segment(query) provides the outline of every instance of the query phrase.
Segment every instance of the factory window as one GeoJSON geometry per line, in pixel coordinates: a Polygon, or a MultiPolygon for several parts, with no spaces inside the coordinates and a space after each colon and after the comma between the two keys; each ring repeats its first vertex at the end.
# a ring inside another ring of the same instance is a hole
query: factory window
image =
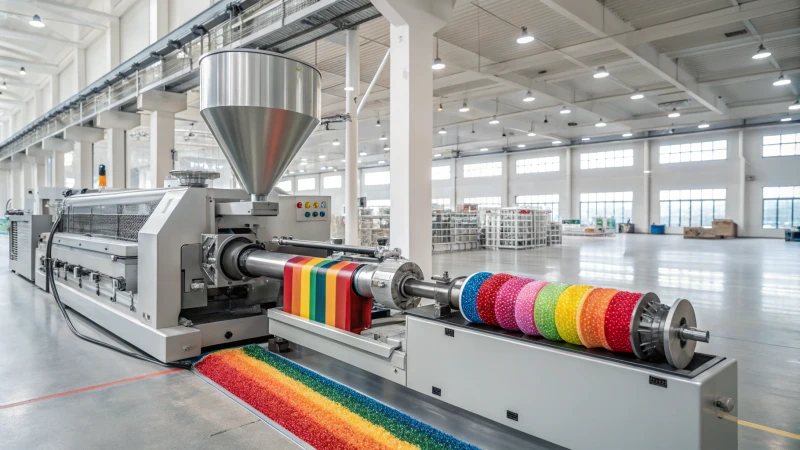
{"type": "Polygon", "coordinates": [[[545,172],[556,172],[560,171],[560,156],[555,156],[551,157],[546,157],[523,159],[516,160],[516,174],[540,173],[545,172]]]}
{"type": "Polygon", "coordinates": [[[478,177],[487,177],[500,176],[502,173],[502,162],[493,162],[469,164],[465,164],[463,168],[464,178],[478,177]]]}
{"type": "Polygon", "coordinates": [[[721,219],[726,217],[726,189],[695,189],[691,190],[660,190],[660,210],[661,224],[669,226],[711,227],[713,219],[721,219]]]}
{"type": "Polygon", "coordinates": [[[778,187],[763,187],[763,209],[762,213],[763,221],[763,228],[775,229],[776,228],[790,228],[796,226],[800,226],[800,186],[782,186],[778,187]]]}
{"type": "Polygon", "coordinates": [[[544,194],[542,195],[517,195],[515,198],[515,202],[517,206],[530,208],[533,209],[544,209],[552,211],[552,221],[559,221],[559,194],[544,194]]]}
{"type": "Polygon", "coordinates": [[[435,198],[433,199],[432,200],[432,205],[434,208],[445,209],[449,209],[451,204],[451,199],[449,198],[435,198]]]}
{"type": "Polygon", "coordinates": [[[390,171],[381,171],[379,172],[366,172],[364,175],[364,184],[368,186],[377,185],[386,185],[390,184],[390,171]]]}
{"type": "Polygon", "coordinates": [[[711,141],[661,146],[659,150],[659,163],[663,164],[718,160],[723,160],[727,158],[727,140],[719,140],[717,141],[711,141]]]}
{"type": "Polygon", "coordinates": [[[763,137],[762,157],[793,156],[800,155],[800,133],[795,134],[790,134],[766,136],[763,137]]]}
{"type": "Polygon", "coordinates": [[[481,207],[501,207],[501,197],[497,196],[498,197],[474,197],[464,198],[463,204],[476,204],[481,207]]]}
{"type": "Polygon", "coordinates": [[[316,187],[316,178],[301,178],[297,180],[297,191],[303,191],[314,190],[316,187]]]}
{"type": "Polygon", "coordinates": [[[370,199],[372,200],[367,200],[367,207],[389,207],[390,205],[390,200],[388,199],[370,199]]]}
{"type": "Polygon", "coordinates": [[[342,179],[341,175],[334,175],[332,176],[325,176],[323,179],[323,189],[338,189],[342,187],[342,179]]]}
{"type": "Polygon", "coordinates": [[[602,217],[613,217],[617,223],[623,223],[632,218],[632,202],[633,194],[630,190],[626,192],[590,193],[584,193],[580,194],[580,215],[581,223],[588,225],[592,223],[595,218],[602,217]]]}
{"type": "Polygon", "coordinates": [[[580,155],[580,169],[596,169],[633,166],[633,149],[626,149],[624,150],[619,150],[590,153],[584,153],[580,155]]]}
{"type": "Polygon", "coordinates": [[[450,179],[450,168],[449,164],[444,166],[436,166],[432,167],[432,180],[446,180],[450,179]]]}
{"type": "Polygon", "coordinates": [[[288,193],[289,192],[291,192],[292,188],[292,181],[291,179],[287,179],[282,181],[277,184],[277,187],[288,193]]]}

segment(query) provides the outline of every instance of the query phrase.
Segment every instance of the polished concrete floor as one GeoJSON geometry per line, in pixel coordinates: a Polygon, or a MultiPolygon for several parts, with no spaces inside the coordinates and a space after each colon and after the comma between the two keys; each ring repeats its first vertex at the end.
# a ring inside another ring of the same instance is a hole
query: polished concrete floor
{"type": "MultiPolygon", "coordinates": [[[[711,330],[712,343],[700,345],[700,351],[739,359],[739,448],[800,449],[800,440],[792,437],[800,432],[800,245],[777,240],[740,239],[720,241],[686,240],[676,236],[623,235],[613,238],[566,238],[563,246],[527,251],[475,251],[434,256],[435,271],[449,270],[452,275],[467,274],[478,270],[501,271],[544,279],[658,293],[664,303],[679,297],[691,299],[696,308],[700,326],[711,330]]],[[[165,369],[119,355],[76,339],[68,330],[51,298],[7,269],[7,237],[0,236],[0,373],[0,448],[20,449],[43,448],[295,448],[292,442],[194,375],[184,371],[163,373],[165,369]]],[[[419,408],[398,394],[396,406],[421,419],[448,412],[446,404],[419,408]]],[[[476,418],[474,430],[464,430],[461,424],[443,421],[443,429],[461,438],[498,430],[476,418]]],[[[308,358],[309,365],[344,381],[351,377],[343,367],[320,358],[308,358]]],[[[92,336],[110,338],[106,333],[77,316],[76,325],[92,336]]],[[[530,448],[534,445],[523,437],[510,432],[507,443],[513,448],[530,448]]],[[[654,437],[665,438],[681,430],[661,430],[654,424],[654,437]]],[[[363,390],[378,389],[381,384],[365,379],[363,390]]],[[[308,356],[299,351],[294,356],[301,362],[308,356]]],[[[491,447],[484,439],[475,444],[491,447]]]]}

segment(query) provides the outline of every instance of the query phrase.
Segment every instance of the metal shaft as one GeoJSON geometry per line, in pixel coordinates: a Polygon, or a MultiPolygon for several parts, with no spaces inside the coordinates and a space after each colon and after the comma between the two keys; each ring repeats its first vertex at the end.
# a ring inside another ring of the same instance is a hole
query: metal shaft
{"type": "Polygon", "coordinates": [[[290,246],[307,248],[322,249],[326,250],[375,256],[379,255],[379,250],[373,247],[338,244],[314,241],[279,238],[276,237],[271,240],[272,245],[273,244],[284,246],[290,246]]]}
{"type": "Polygon", "coordinates": [[[710,335],[709,331],[696,329],[697,328],[683,327],[678,331],[680,339],[685,341],[692,340],[707,343],[709,342],[710,335]]]}
{"type": "Polygon", "coordinates": [[[404,295],[412,297],[418,297],[430,299],[435,299],[441,303],[447,302],[452,309],[459,309],[459,299],[461,287],[463,283],[463,279],[456,280],[452,285],[448,283],[443,283],[431,282],[413,279],[408,279],[401,286],[404,295]]]}

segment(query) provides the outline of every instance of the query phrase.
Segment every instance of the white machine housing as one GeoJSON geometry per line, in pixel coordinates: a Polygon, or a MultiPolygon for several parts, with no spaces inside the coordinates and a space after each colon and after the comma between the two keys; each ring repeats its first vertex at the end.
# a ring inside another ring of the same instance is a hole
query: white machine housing
{"type": "MultiPolygon", "coordinates": [[[[232,234],[249,237],[254,242],[266,242],[274,236],[294,236],[323,241],[329,240],[330,231],[329,196],[301,196],[326,207],[326,214],[300,220],[295,212],[298,196],[272,194],[265,202],[251,202],[248,194],[242,190],[193,187],[181,187],[153,190],[71,196],[65,203],[62,231],[55,235],[52,251],[58,291],[64,303],[131,344],[162,361],[169,362],[199,355],[203,347],[268,335],[268,319],[260,305],[277,302],[280,281],[263,278],[239,281],[241,291],[231,291],[235,283],[218,286],[201,268],[201,251],[204,234],[232,234]],[[215,309],[206,313],[214,290],[218,296],[226,289],[244,303],[237,311],[215,309]],[[115,228],[108,226],[108,220],[119,220],[119,235],[113,236],[115,228]],[[262,210],[269,210],[271,215],[251,215],[262,210]],[[135,220],[145,220],[136,233],[135,220]],[[80,214],[73,214],[72,208],[84,208],[80,214]],[[239,205],[250,205],[236,213],[239,205]]],[[[38,261],[38,276],[44,277],[44,262],[38,261]]],[[[326,256],[325,252],[306,250],[309,255],[326,256]]],[[[303,210],[321,212],[322,208],[304,208],[303,210]]],[[[44,254],[46,238],[38,249],[44,254]]]]}

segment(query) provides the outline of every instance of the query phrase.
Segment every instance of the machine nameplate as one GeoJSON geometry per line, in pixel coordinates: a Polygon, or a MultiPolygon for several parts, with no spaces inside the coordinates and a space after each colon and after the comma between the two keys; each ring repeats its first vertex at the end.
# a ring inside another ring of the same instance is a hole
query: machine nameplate
{"type": "Polygon", "coordinates": [[[649,376],[649,384],[654,385],[660,387],[666,388],[668,387],[667,380],[663,378],[651,376],[649,376]]]}

